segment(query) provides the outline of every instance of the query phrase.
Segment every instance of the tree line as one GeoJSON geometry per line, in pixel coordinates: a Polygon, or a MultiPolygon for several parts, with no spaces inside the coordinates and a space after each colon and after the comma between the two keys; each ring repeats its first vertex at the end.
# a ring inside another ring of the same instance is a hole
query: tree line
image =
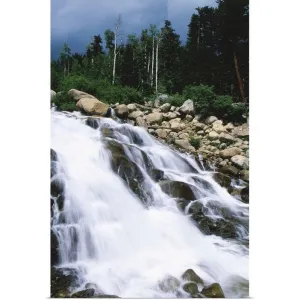
{"type": "Polygon", "coordinates": [[[187,87],[199,85],[213,87],[215,94],[232,96],[233,102],[248,103],[249,93],[249,0],[217,0],[217,7],[197,7],[191,17],[185,44],[181,42],[180,36],[175,31],[170,20],[165,20],[163,28],[159,28],[152,24],[138,35],[132,34],[127,36],[126,41],[120,33],[122,22],[119,16],[114,28],[105,30],[103,37],[100,34],[94,36],[92,41],[87,47],[85,53],[73,53],[66,43],[59,57],[51,62],[51,88],[56,91],[71,88],[80,88],[93,94],[97,94],[97,86],[108,89],[124,88],[131,91],[135,91],[144,97],[159,93],[176,94],[181,95],[187,87]],[[102,43],[105,39],[105,49],[102,43]]]}

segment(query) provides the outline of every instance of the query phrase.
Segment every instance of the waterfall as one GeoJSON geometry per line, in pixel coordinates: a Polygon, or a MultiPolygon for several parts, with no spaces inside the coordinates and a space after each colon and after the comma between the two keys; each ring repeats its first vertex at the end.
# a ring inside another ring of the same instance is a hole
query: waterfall
{"type": "Polygon", "coordinates": [[[67,114],[51,111],[51,147],[57,154],[56,173],[52,179],[60,182],[63,187],[63,208],[59,209],[58,198],[53,196],[53,215],[51,221],[51,228],[58,238],[60,262],[57,267],[77,269],[80,280],[79,291],[88,283],[96,284],[103,293],[116,295],[120,297],[145,298],[177,298],[179,294],[171,291],[166,292],[160,289],[159,283],[168,276],[173,276],[181,280],[181,274],[187,269],[193,269],[207,284],[218,282],[222,287],[226,297],[248,297],[248,292],[238,288],[240,277],[248,283],[248,206],[232,196],[213,179],[212,172],[205,170],[189,155],[180,153],[157,141],[143,128],[117,122],[106,117],[92,122],[78,114],[67,114]],[[227,238],[202,232],[190,217],[190,206],[198,203],[206,207],[206,214],[213,220],[225,218],[217,207],[223,207],[234,219],[236,238],[227,238]],[[194,198],[185,205],[184,209],[180,209],[178,199],[162,188],[169,182],[179,182],[190,187],[194,198]],[[212,208],[209,203],[216,204],[212,208]]]}

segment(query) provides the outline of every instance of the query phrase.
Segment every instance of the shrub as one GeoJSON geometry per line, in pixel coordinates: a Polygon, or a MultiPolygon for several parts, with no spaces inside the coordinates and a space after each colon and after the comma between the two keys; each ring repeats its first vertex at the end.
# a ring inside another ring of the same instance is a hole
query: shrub
{"type": "Polygon", "coordinates": [[[80,110],[76,107],[76,101],[74,101],[73,97],[68,94],[68,92],[64,91],[65,92],[60,92],[55,95],[53,101],[53,103],[57,106],[58,110],[63,111],[76,111],[80,110]]]}
{"type": "Polygon", "coordinates": [[[227,116],[232,106],[232,98],[233,97],[225,95],[227,96],[217,96],[214,100],[212,104],[211,113],[217,117],[222,117],[227,116]]]}
{"type": "Polygon", "coordinates": [[[176,94],[170,97],[170,99],[169,103],[174,106],[180,107],[183,104],[185,100],[183,96],[178,94],[177,92],[176,94]]]}
{"type": "Polygon", "coordinates": [[[183,91],[183,95],[185,99],[192,99],[194,102],[196,113],[206,116],[212,111],[212,105],[216,98],[216,94],[214,92],[214,87],[212,86],[202,85],[202,84],[198,86],[187,86],[183,91]]]}
{"type": "Polygon", "coordinates": [[[96,96],[97,90],[97,84],[93,81],[88,80],[87,78],[81,75],[67,75],[62,81],[60,85],[60,90],[63,91],[68,91],[71,89],[77,89],[81,91],[85,92],[94,96],[96,96]]]}
{"type": "Polygon", "coordinates": [[[191,137],[189,141],[191,145],[197,149],[200,147],[200,138],[196,137],[191,137]]]}
{"type": "Polygon", "coordinates": [[[228,121],[229,120],[235,122],[241,122],[245,121],[244,115],[248,114],[246,106],[242,103],[233,103],[229,108],[227,114],[228,121]]]}

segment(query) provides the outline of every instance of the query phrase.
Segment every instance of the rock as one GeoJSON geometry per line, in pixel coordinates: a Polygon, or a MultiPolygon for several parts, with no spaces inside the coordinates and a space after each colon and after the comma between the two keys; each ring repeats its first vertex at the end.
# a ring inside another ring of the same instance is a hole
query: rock
{"type": "Polygon", "coordinates": [[[95,97],[89,94],[82,91],[80,91],[76,89],[72,89],[68,91],[68,94],[73,97],[74,100],[78,102],[79,100],[83,98],[96,99],[95,97]]]}
{"type": "Polygon", "coordinates": [[[209,143],[214,146],[218,146],[222,143],[218,140],[213,140],[209,143]]]}
{"type": "Polygon", "coordinates": [[[195,151],[195,148],[192,146],[191,145],[189,141],[187,140],[182,139],[178,140],[179,139],[175,140],[175,144],[184,149],[190,151],[195,151]]]}
{"type": "Polygon", "coordinates": [[[170,111],[173,112],[175,111],[176,107],[175,106],[171,106],[170,111]]]}
{"type": "Polygon", "coordinates": [[[167,121],[163,121],[161,125],[163,126],[161,127],[165,127],[170,128],[170,123],[167,121]]]}
{"type": "Polygon", "coordinates": [[[195,270],[189,269],[187,270],[183,273],[181,277],[182,277],[183,280],[190,281],[194,282],[198,284],[202,284],[203,285],[204,283],[203,279],[200,278],[194,271],[195,270]]]}
{"type": "Polygon", "coordinates": [[[249,170],[241,170],[239,174],[242,180],[249,182],[249,170]]]}
{"type": "Polygon", "coordinates": [[[229,143],[233,143],[234,141],[234,139],[230,134],[222,132],[219,137],[219,138],[221,142],[229,143]]]}
{"type": "Polygon", "coordinates": [[[225,128],[227,131],[231,131],[235,128],[234,127],[232,123],[228,123],[225,127],[225,128]]]}
{"type": "Polygon", "coordinates": [[[217,117],[213,116],[208,117],[205,121],[205,123],[209,125],[218,120],[217,117]]]}
{"type": "Polygon", "coordinates": [[[218,172],[214,174],[213,177],[217,183],[218,182],[222,187],[225,187],[229,192],[231,189],[231,178],[228,176],[220,172],[218,172]]]}
{"type": "Polygon", "coordinates": [[[179,131],[178,136],[181,140],[182,139],[188,140],[189,138],[189,134],[187,133],[180,133],[179,131]]]}
{"type": "Polygon", "coordinates": [[[51,266],[53,266],[59,263],[59,245],[57,237],[53,231],[52,229],[51,231],[51,266]]]}
{"type": "Polygon", "coordinates": [[[193,297],[194,296],[198,293],[199,293],[198,287],[196,283],[192,282],[187,282],[189,283],[185,283],[182,288],[183,288],[184,291],[188,293],[193,297]]]}
{"type": "Polygon", "coordinates": [[[164,112],[163,117],[168,120],[175,119],[177,116],[177,114],[173,112],[167,112],[169,113],[165,113],[164,112]]]}
{"type": "Polygon", "coordinates": [[[248,205],[249,201],[249,186],[246,187],[241,190],[241,198],[242,202],[247,203],[248,205]]]}
{"type": "Polygon", "coordinates": [[[218,120],[212,123],[212,129],[218,133],[225,132],[226,132],[226,128],[223,125],[223,124],[222,120],[218,120]]]}
{"type": "Polygon", "coordinates": [[[180,114],[186,115],[190,114],[188,115],[194,115],[195,113],[194,103],[193,100],[189,99],[185,101],[179,109],[180,110],[178,110],[180,114]]]}
{"type": "Polygon", "coordinates": [[[91,288],[92,289],[88,289],[76,292],[77,293],[74,293],[69,297],[74,298],[89,298],[94,296],[95,292],[95,290],[91,288]]]}
{"type": "Polygon", "coordinates": [[[99,101],[98,99],[94,98],[80,98],[76,104],[76,106],[88,114],[100,115],[103,116],[107,114],[109,107],[108,105],[99,101]]]}
{"type": "Polygon", "coordinates": [[[239,136],[237,137],[249,139],[249,124],[246,123],[242,125],[235,128],[234,127],[233,134],[239,136]]]}
{"type": "Polygon", "coordinates": [[[219,164],[220,169],[221,168],[226,166],[227,164],[228,163],[224,160],[222,160],[219,164]]]}
{"type": "Polygon", "coordinates": [[[245,154],[249,159],[249,150],[247,150],[245,154]]]}
{"type": "Polygon", "coordinates": [[[137,109],[135,104],[128,104],[127,106],[129,113],[130,113],[136,110],[137,109]]]}
{"type": "Polygon", "coordinates": [[[197,130],[202,130],[207,126],[203,123],[196,123],[195,125],[197,130]]]}
{"type": "Polygon", "coordinates": [[[214,131],[210,131],[212,132],[209,132],[208,137],[210,140],[217,140],[219,138],[219,134],[214,131]]]}
{"type": "Polygon", "coordinates": [[[139,117],[141,116],[137,117],[135,121],[137,125],[138,126],[147,128],[147,125],[144,119],[142,118],[144,117],[139,117]]]}
{"type": "Polygon", "coordinates": [[[151,113],[145,117],[147,124],[153,124],[155,123],[160,124],[162,122],[163,118],[163,117],[162,113],[156,112],[152,112],[154,113],[151,113]]]}
{"type": "Polygon", "coordinates": [[[249,159],[247,157],[240,155],[236,155],[231,158],[231,162],[236,166],[243,169],[248,169],[249,167],[249,159]]]}
{"type": "Polygon", "coordinates": [[[121,119],[127,119],[129,112],[129,111],[126,105],[125,104],[121,104],[117,106],[115,110],[116,114],[117,117],[121,119]]]}
{"type": "Polygon", "coordinates": [[[235,147],[230,147],[232,148],[228,148],[224,150],[220,151],[220,156],[223,158],[228,158],[232,157],[241,153],[241,150],[239,148],[235,147]]]}
{"type": "Polygon", "coordinates": [[[225,296],[221,287],[220,284],[216,283],[214,283],[208,286],[203,288],[203,290],[201,292],[205,297],[210,298],[225,298],[225,296]]]}
{"type": "Polygon", "coordinates": [[[162,94],[158,96],[158,97],[154,102],[154,107],[158,107],[162,105],[160,104],[167,102],[169,97],[168,96],[167,94],[162,94]]]}
{"type": "Polygon", "coordinates": [[[165,139],[168,135],[168,133],[172,130],[164,129],[159,129],[161,128],[158,129],[155,131],[158,137],[165,139]]]}
{"type": "Polygon", "coordinates": [[[54,99],[56,95],[56,92],[52,90],[51,91],[51,98],[50,96],[51,101],[51,103],[54,99]]]}
{"type": "Polygon", "coordinates": [[[101,294],[96,294],[98,295],[94,295],[94,296],[90,298],[121,298],[115,295],[111,295],[101,294]]]}
{"type": "Polygon", "coordinates": [[[220,168],[220,172],[226,174],[236,176],[238,175],[239,171],[236,167],[232,166],[228,166],[226,167],[220,168]]]}
{"type": "Polygon", "coordinates": [[[190,185],[184,182],[178,181],[165,180],[165,181],[158,182],[163,192],[174,198],[180,198],[185,200],[188,201],[196,200],[195,194],[194,193],[190,185]]]}
{"type": "Polygon", "coordinates": [[[192,122],[193,118],[191,115],[186,115],[185,120],[186,118],[186,121],[190,122],[191,120],[192,122]]]}
{"type": "Polygon", "coordinates": [[[161,107],[160,105],[160,110],[163,112],[168,112],[170,110],[171,106],[171,104],[167,103],[163,104],[161,107]]]}
{"type": "Polygon", "coordinates": [[[172,276],[169,276],[167,277],[161,281],[160,281],[158,285],[161,290],[166,293],[175,292],[178,288],[180,285],[180,281],[176,278],[172,276]]]}
{"type": "Polygon", "coordinates": [[[144,114],[142,111],[138,110],[139,111],[134,111],[129,114],[128,117],[130,119],[134,120],[138,118],[138,117],[142,117],[144,114]]]}
{"type": "Polygon", "coordinates": [[[177,138],[178,137],[178,133],[176,132],[170,132],[169,135],[169,137],[173,138],[177,138]]]}
{"type": "Polygon", "coordinates": [[[179,118],[175,118],[177,119],[173,119],[169,121],[171,130],[178,132],[183,129],[184,129],[185,125],[181,123],[181,119],[179,118]]]}

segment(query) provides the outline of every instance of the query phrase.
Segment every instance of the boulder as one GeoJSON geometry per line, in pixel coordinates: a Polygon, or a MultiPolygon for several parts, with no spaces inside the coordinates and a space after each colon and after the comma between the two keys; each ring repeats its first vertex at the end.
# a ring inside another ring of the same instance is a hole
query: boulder
{"type": "Polygon", "coordinates": [[[210,140],[217,140],[219,138],[219,134],[214,131],[210,131],[212,132],[209,132],[208,137],[210,140]]]}
{"type": "Polygon", "coordinates": [[[190,281],[194,282],[198,284],[202,284],[203,286],[204,282],[203,279],[202,279],[197,275],[193,269],[189,269],[187,270],[183,273],[181,277],[182,277],[183,280],[190,281]]]}
{"type": "Polygon", "coordinates": [[[171,104],[170,103],[166,103],[161,106],[160,107],[161,112],[168,112],[170,110],[171,106],[171,104]]]}
{"type": "Polygon", "coordinates": [[[226,174],[236,176],[238,175],[239,171],[236,167],[232,166],[228,166],[220,168],[220,172],[226,174]]]}
{"type": "Polygon", "coordinates": [[[147,125],[144,119],[142,119],[144,118],[140,116],[136,118],[135,121],[137,125],[138,126],[147,128],[147,125]]]}
{"type": "Polygon", "coordinates": [[[222,120],[218,120],[212,123],[212,128],[215,132],[219,133],[226,132],[226,128],[223,125],[223,124],[222,120]]]}
{"type": "Polygon", "coordinates": [[[177,119],[173,119],[169,121],[171,130],[178,132],[181,130],[183,130],[185,128],[185,124],[181,123],[181,119],[179,118],[175,118],[177,119]]]}
{"type": "Polygon", "coordinates": [[[243,169],[248,169],[249,167],[249,159],[247,157],[240,155],[236,155],[232,157],[231,158],[231,162],[236,166],[243,169]]]}
{"type": "Polygon", "coordinates": [[[162,106],[160,105],[168,101],[168,97],[169,98],[167,94],[163,94],[159,95],[157,99],[155,99],[154,103],[154,107],[157,107],[162,106]]]}
{"type": "Polygon", "coordinates": [[[168,135],[168,133],[172,130],[164,129],[158,128],[160,129],[158,129],[155,131],[158,137],[165,139],[168,135]]]}
{"type": "Polygon", "coordinates": [[[121,104],[119,105],[115,108],[115,110],[116,116],[121,119],[127,119],[129,112],[128,108],[125,104],[121,104]]]}
{"type": "Polygon", "coordinates": [[[59,263],[59,245],[57,237],[53,231],[52,229],[51,231],[51,266],[53,266],[59,263]]]}
{"type": "Polygon", "coordinates": [[[189,122],[193,120],[193,117],[190,115],[186,115],[185,120],[189,122]]]}
{"type": "Polygon", "coordinates": [[[172,112],[167,112],[169,113],[164,113],[163,116],[165,119],[170,120],[175,119],[178,115],[176,113],[172,112]]]}
{"type": "Polygon", "coordinates": [[[193,282],[187,282],[189,283],[185,283],[182,287],[185,292],[189,293],[192,297],[193,298],[195,297],[196,299],[196,296],[199,292],[197,284],[193,282]]]}
{"type": "Polygon", "coordinates": [[[135,104],[128,104],[127,106],[129,113],[130,113],[136,110],[137,109],[135,104]]]}
{"type": "Polygon", "coordinates": [[[74,293],[69,297],[74,298],[90,298],[94,296],[95,292],[95,290],[91,288],[89,289],[82,290],[74,293]]]}
{"type": "Polygon", "coordinates": [[[162,122],[163,118],[163,117],[162,113],[156,112],[152,112],[154,113],[151,113],[145,117],[147,124],[156,124],[154,123],[160,124],[162,122]]]}
{"type": "Polygon", "coordinates": [[[182,139],[188,140],[189,138],[189,134],[187,133],[180,133],[179,131],[178,136],[181,140],[182,139]]]}
{"type": "Polygon", "coordinates": [[[230,134],[222,132],[219,137],[219,138],[221,142],[229,143],[233,143],[234,141],[234,139],[230,134]]]}
{"type": "Polygon", "coordinates": [[[182,139],[176,139],[175,142],[175,144],[184,149],[188,151],[195,151],[195,148],[192,146],[191,145],[189,141],[190,140],[182,139]]]}
{"type": "Polygon", "coordinates": [[[163,192],[174,198],[180,198],[185,200],[188,201],[196,200],[196,197],[190,185],[184,182],[178,181],[165,180],[165,181],[158,182],[163,192]]]}
{"type": "Polygon", "coordinates": [[[249,201],[249,186],[246,187],[241,190],[241,194],[240,192],[242,202],[247,203],[248,205],[249,201]]]}
{"type": "Polygon", "coordinates": [[[144,114],[142,111],[139,110],[131,112],[128,116],[129,119],[134,120],[138,118],[138,117],[142,117],[144,114]]]}
{"type": "Polygon", "coordinates": [[[170,123],[167,121],[163,121],[161,125],[163,126],[161,127],[165,127],[170,128],[170,123]]]}
{"type": "Polygon", "coordinates": [[[76,104],[77,107],[88,114],[94,115],[98,115],[105,116],[108,112],[109,106],[95,98],[80,98],[76,104]]]}
{"type": "Polygon", "coordinates": [[[213,116],[208,117],[205,121],[205,123],[209,125],[218,120],[217,117],[213,116]]]}
{"type": "Polygon", "coordinates": [[[170,111],[173,112],[175,111],[176,107],[175,106],[171,106],[170,111]]]}
{"type": "Polygon", "coordinates": [[[73,97],[74,101],[77,101],[83,98],[96,99],[95,97],[89,94],[82,91],[80,91],[76,89],[72,89],[68,91],[68,94],[73,97]]]}
{"type": "Polygon", "coordinates": [[[161,281],[160,280],[158,285],[161,290],[166,293],[168,293],[173,292],[173,293],[177,290],[180,285],[180,281],[176,278],[172,276],[167,276],[166,278],[161,281]]]}
{"type": "Polygon", "coordinates": [[[247,123],[244,124],[233,129],[235,130],[231,131],[233,132],[233,134],[241,138],[248,139],[249,139],[249,124],[247,123]]]}
{"type": "Polygon", "coordinates": [[[234,127],[232,123],[228,123],[225,127],[225,128],[227,131],[231,131],[235,128],[234,127]]]}
{"type": "Polygon", "coordinates": [[[207,126],[203,123],[196,123],[195,125],[197,130],[202,130],[207,126]]]}
{"type": "Polygon", "coordinates": [[[249,170],[241,170],[239,174],[241,179],[247,182],[249,182],[249,170]]]}
{"type": "Polygon", "coordinates": [[[220,151],[220,156],[223,158],[228,158],[232,157],[241,153],[241,150],[239,148],[235,147],[230,147],[232,148],[223,149],[225,150],[220,151]]]}
{"type": "Polygon", "coordinates": [[[185,101],[179,109],[179,113],[185,115],[194,115],[195,113],[194,103],[193,100],[189,99],[185,101]]]}
{"type": "Polygon", "coordinates": [[[201,292],[205,297],[210,298],[225,298],[224,292],[223,291],[220,285],[221,284],[215,283],[212,284],[206,287],[205,286],[201,292]]]}

